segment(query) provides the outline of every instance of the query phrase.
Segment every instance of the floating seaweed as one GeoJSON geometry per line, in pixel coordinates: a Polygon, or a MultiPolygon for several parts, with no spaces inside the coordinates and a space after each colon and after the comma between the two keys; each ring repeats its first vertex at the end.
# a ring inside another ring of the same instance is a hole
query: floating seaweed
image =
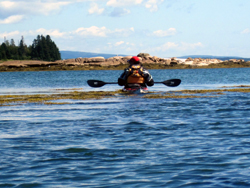
{"type": "MultiPolygon", "coordinates": [[[[52,94],[44,94],[22,95],[0,95],[0,106],[7,106],[20,105],[30,103],[49,105],[57,104],[58,105],[68,104],[71,102],[62,102],[62,100],[85,100],[96,99],[96,100],[105,98],[120,97],[130,97],[136,94],[131,94],[121,91],[123,90],[111,91],[87,91],[89,92],[81,91],[76,91],[75,92],[73,88],[71,92],[69,88],[69,92],[52,94]]],[[[232,86],[236,88],[221,89],[201,90],[183,90],[167,92],[150,92],[146,94],[141,95],[137,95],[142,98],[153,99],[161,99],[178,98],[176,99],[195,98],[217,97],[220,95],[224,94],[224,95],[228,92],[250,92],[250,87],[232,86]]]]}

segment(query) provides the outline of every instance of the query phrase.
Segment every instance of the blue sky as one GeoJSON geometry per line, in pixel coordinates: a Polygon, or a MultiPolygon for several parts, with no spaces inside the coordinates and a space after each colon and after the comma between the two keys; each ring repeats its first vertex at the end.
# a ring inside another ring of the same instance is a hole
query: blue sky
{"type": "Polygon", "coordinates": [[[17,45],[23,35],[26,45],[31,45],[34,39],[39,35],[50,35],[53,41],[56,43],[60,50],[81,51],[86,52],[120,54],[133,55],[143,52],[148,53],[153,56],[164,57],[176,57],[186,55],[210,55],[250,57],[250,0],[31,0],[0,0],[0,44],[6,38],[7,40],[14,39],[17,45]]]}

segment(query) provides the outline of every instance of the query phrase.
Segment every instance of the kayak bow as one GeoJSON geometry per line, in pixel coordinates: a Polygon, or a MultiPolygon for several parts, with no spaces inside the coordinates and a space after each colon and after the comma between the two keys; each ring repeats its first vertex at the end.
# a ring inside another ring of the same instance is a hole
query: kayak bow
{"type": "Polygon", "coordinates": [[[140,87],[136,88],[123,88],[123,90],[122,91],[131,93],[132,94],[137,94],[148,93],[148,88],[145,87],[141,88],[143,87],[140,87]]]}

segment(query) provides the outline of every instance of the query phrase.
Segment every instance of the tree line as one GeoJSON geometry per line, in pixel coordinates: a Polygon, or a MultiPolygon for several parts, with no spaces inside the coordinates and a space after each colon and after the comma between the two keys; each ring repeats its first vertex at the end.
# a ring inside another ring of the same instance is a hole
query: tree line
{"type": "Polygon", "coordinates": [[[32,44],[32,45],[27,46],[24,41],[24,37],[22,36],[20,41],[18,45],[16,47],[15,42],[12,38],[10,41],[6,40],[1,44],[0,49],[0,60],[11,60],[9,59],[16,60],[33,60],[54,61],[59,60],[61,59],[61,55],[58,48],[55,43],[51,40],[50,36],[48,34],[45,38],[43,35],[38,35],[36,39],[35,38],[32,44]]]}

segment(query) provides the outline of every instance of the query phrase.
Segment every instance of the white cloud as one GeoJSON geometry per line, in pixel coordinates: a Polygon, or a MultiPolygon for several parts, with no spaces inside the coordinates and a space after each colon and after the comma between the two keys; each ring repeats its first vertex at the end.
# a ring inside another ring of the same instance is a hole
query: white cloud
{"type": "Polygon", "coordinates": [[[21,36],[27,36],[27,37],[31,36],[33,37],[39,35],[49,35],[53,37],[60,38],[73,38],[81,36],[84,37],[117,37],[126,37],[132,33],[133,31],[134,33],[134,28],[122,29],[117,29],[111,30],[103,26],[103,27],[92,26],[88,28],[81,27],[73,31],[66,32],[62,32],[57,29],[51,29],[49,30],[42,28],[35,30],[21,31],[23,32],[17,31],[12,32],[6,33],[8,32],[0,33],[0,37],[5,37],[9,38],[11,37],[18,38],[21,36]]]}
{"type": "Polygon", "coordinates": [[[121,36],[125,37],[129,36],[133,31],[134,33],[134,29],[133,27],[128,29],[117,29],[113,30],[107,29],[107,28],[103,26],[103,27],[92,26],[88,28],[86,28],[82,27],[70,33],[75,34],[86,37],[89,36],[100,37],[104,37],[113,36],[111,37],[117,36],[121,36]]]}
{"type": "Polygon", "coordinates": [[[179,45],[179,49],[183,51],[192,50],[198,48],[203,47],[203,44],[201,42],[193,43],[189,43],[181,42],[180,47],[179,45]]]}
{"type": "Polygon", "coordinates": [[[121,42],[117,42],[116,41],[115,46],[119,46],[125,43],[123,42],[125,41],[119,41],[121,42]]]}
{"type": "Polygon", "coordinates": [[[39,13],[48,15],[50,13],[54,11],[59,10],[62,8],[60,7],[66,6],[72,3],[68,2],[59,2],[43,3],[39,2],[33,5],[37,6],[36,7],[39,13]]]}
{"type": "Polygon", "coordinates": [[[178,47],[179,45],[173,42],[168,42],[159,47],[157,47],[158,50],[165,51],[170,49],[174,49],[178,47]]]}
{"type": "Polygon", "coordinates": [[[38,0],[34,0],[32,1],[17,1],[19,2],[11,1],[6,1],[0,2],[0,6],[1,8],[0,10],[4,10],[6,12],[11,12],[9,13],[15,12],[15,11],[29,14],[30,13],[35,14],[39,13],[40,14],[47,14],[53,11],[58,10],[63,6],[65,6],[71,3],[72,2],[56,1],[50,1],[42,2],[38,0]]]}
{"type": "Polygon", "coordinates": [[[4,38],[5,37],[8,39],[13,39],[11,38],[18,39],[22,36],[24,36],[26,38],[34,38],[38,35],[42,35],[47,36],[45,35],[50,35],[51,37],[60,38],[68,36],[68,33],[63,32],[59,32],[61,31],[55,29],[49,30],[43,29],[45,28],[41,28],[36,30],[22,31],[23,32],[17,31],[0,33],[0,38],[4,38]]]}
{"type": "Polygon", "coordinates": [[[14,31],[12,32],[8,32],[10,33],[4,32],[5,33],[0,33],[0,38],[5,38],[3,37],[9,38],[18,37],[16,36],[20,37],[21,35],[19,31],[14,31]]]}
{"type": "Polygon", "coordinates": [[[82,2],[91,3],[88,12],[90,14],[103,14],[106,9],[105,7],[100,7],[99,3],[106,2],[106,7],[113,7],[115,8],[109,15],[114,17],[119,16],[123,16],[129,14],[131,10],[129,10],[124,7],[139,5],[144,6],[151,11],[157,11],[159,4],[165,0],[42,0],[44,1],[38,0],[31,0],[33,1],[27,0],[0,0],[0,24],[9,24],[19,22],[23,20],[23,18],[21,19],[20,15],[27,18],[33,15],[46,15],[58,13],[63,7],[67,7],[68,5],[82,2]],[[14,19],[15,17],[15,21],[9,21],[9,19],[14,19]]]}
{"type": "MultiPolygon", "coordinates": [[[[17,15],[36,15],[38,14],[47,15],[54,12],[59,10],[64,6],[68,5],[75,2],[76,1],[67,1],[59,0],[61,1],[53,0],[49,0],[45,1],[35,0],[30,1],[26,0],[15,1],[13,0],[9,0],[7,1],[1,1],[0,4],[0,8],[1,16],[4,20],[17,15]]],[[[19,19],[20,22],[23,19],[19,19]]],[[[11,23],[13,22],[8,22],[11,23]]]]}
{"type": "Polygon", "coordinates": [[[113,31],[111,31],[111,33],[114,37],[114,35],[122,37],[127,37],[133,33],[134,32],[134,28],[132,27],[128,29],[116,29],[113,31]]]}
{"type": "Polygon", "coordinates": [[[43,28],[41,28],[35,31],[29,31],[28,33],[32,35],[50,35],[50,36],[58,38],[58,37],[62,37],[67,36],[67,33],[63,32],[58,31],[60,30],[54,29],[55,30],[51,29],[53,30],[47,30],[43,28]]]}
{"type": "Polygon", "coordinates": [[[72,33],[74,33],[78,35],[85,36],[89,36],[102,37],[106,37],[108,33],[112,32],[105,27],[101,27],[101,28],[94,26],[89,27],[91,28],[86,28],[82,27],[77,29],[77,30],[72,33]]]}
{"type": "Polygon", "coordinates": [[[134,5],[138,5],[142,3],[144,1],[142,0],[109,0],[106,4],[107,6],[116,7],[121,7],[134,5]]]}
{"type": "Polygon", "coordinates": [[[250,29],[246,29],[242,31],[241,34],[249,34],[250,33],[250,29]]]}
{"type": "Polygon", "coordinates": [[[121,51],[126,54],[126,53],[130,53],[133,52],[138,51],[138,50],[135,44],[130,42],[120,41],[119,42],[111,43],[112,42],[107,43],[108,45],[103,47],[103,49],[105,49],[109,51],[121,51]]]}
{"type": "Polygon", "coordinates": [[[149,9],[150,9],[151,12],[159,10],[158,9],[158,5],[162,3],[163,2],[165,1],[163,0],[149,0],[145,3],[145,7],[149,9]]]}
{"type": "Polygon", "coordinates": [[[203,44],[201,42],[193,43],[187,43],[183,42],[179,43],[172,42],[168,42],[156,48],[156,51],[163,51],[172,50],[185,51],[192,50],[198,48],[203,47],[203,44]]]}
{"type": "Polygon", "coordinates": [[[158,30],[153,32],[153,35],[159,37],[164,37],[174,35],[176,34],[176,29],[174,28],[168,28],[170,29],[163,31],[165,30],[158,30]]]}
{"type": "Polygon", "coordinates": [[[135,44],[134,43],[126,42],[126,45],[135,46],[135,44]]]}
{"type": "Polygon", "coordinates": [[[1,3],[0,1],[0,6],[4,9],[10,9],[15,6],[15,2],[7,1],[2,1],[1,3]]]}
{"type": "Polygon", "coordinates": [[[89,14],[94,14],[94,13],[98,14],[102,14],[104,10],[104,8],[99,8],[98,4],[96,3],[92,3],[90,9],[88,10],[89,14]]]}
{"type": "Polygon", "coordinates": [[[126,15],[130,13],[130,10],[123,8],[115,7],[113,11],[111,12],[110,16],[117,17],[118,17],[126,15]]]}
{"type": "Polygon", "coordinates": [[[0,18],[0,24],[7,24],[16,23],[22,20],[23,20],[24,16],[22,15],[12,15],[14,16],[10,16],[5,19],[1,20],[0,18]]]}

